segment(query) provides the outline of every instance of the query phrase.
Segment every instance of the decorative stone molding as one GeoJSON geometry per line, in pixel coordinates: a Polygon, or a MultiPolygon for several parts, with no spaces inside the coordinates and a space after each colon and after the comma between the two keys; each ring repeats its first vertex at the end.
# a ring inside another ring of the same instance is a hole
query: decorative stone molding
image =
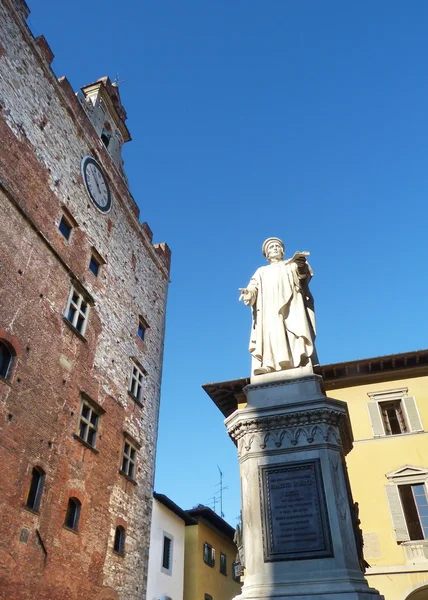
{"type": "Polygon", "coordinates": [[[416,541],[412,541],[404,542],[400,545],[403,547],[407,564],[423,563],[426,567],[428,564],[428,540],[420,540],[416,541]]]}
{"type": "Polygon", "coordinates": [[[251,451],[255,452],[291,448],[296,446],[315,445],[322,443],[328,443],[340,447],[341,445],[339,433],[334,427],[323,424],[319,424],[309,427],[302,427],[278,430],[265,433],[248,433],[243,435],[238,442],[238,453],[239,457],[251,451]]]}
{"type": "Polygon", "coordinates": [[[346,416],[342,411],[332,408],[324,407],[310,410],[292,412],[288,413],[263,417],[246,418],[236,419],[229,428],[229,434],[238,446],[238,451],[240,456],[249,451],[270,450],[297,446],[317,444],[326,442],[343,447],[346,454],[352,446],[352,442],[346,420],[346,416]]]}

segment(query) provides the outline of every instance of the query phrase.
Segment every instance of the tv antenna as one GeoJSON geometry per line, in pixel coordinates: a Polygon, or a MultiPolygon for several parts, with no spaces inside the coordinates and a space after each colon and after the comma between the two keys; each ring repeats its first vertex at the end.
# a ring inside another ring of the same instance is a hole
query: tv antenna
{"type": "Polygon", "coordinates": [[[117,86],[119,86],[119,84],[123,84],[125,81],[126,80],[121,80],[119,76],[119,73],[117,73],[113,81],[113,83],[117,86]]]}
{"type": "Polygon", "coordinates": [[[223,519],[224,518],[223,507],[223,491],[229,487],[227,486],[223,486],[223,474],[219,466],[217,464],[217,467],[219,471],[220,476],[220,480],[218,484],[215,486],[220,488],[219,489],[216,493],[217,496],[217,493],[220,497],[220,515],[223,519]]]}
{"type": "Polygon", "coordinates": [[[216,504],[218,501],[218,499],[215,494],[213,497],[212,497],[208,500],[210,509],[212,507],[215,513],[216,511],[216,504]]]}

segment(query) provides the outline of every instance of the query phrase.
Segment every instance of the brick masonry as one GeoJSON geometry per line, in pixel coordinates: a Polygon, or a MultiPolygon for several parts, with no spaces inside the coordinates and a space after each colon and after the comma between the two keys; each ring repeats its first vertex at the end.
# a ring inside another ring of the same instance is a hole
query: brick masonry
{"type": "Polygon", "coordinates": [[[139,223],[138,211],[121,169],[113,162],[65,78],[58,81],[50,68],[51,52],[45,39],[34,39],[25,22],[26,10],[23,0],[0,0],[0,336],[17,351],[8,381],[0,379],[0,511],[0,597],[9,600],[79,600],[85,598],[100,600],[127,600],[145,598],[152,497],[170,255],[166,244],[152,245],[150,227],[139,223]],[[80,173],[81,158],[87,155],[96,157],[108,179],[114,200],[110,214],[101,214],[89,200],[80,173]],[[103,409],[95,452],[73,436],[77,429],[82,391],[103,409]],[[73,281],[93,299],[84,340],[71,329],[63,318],[73,281]],[[135,483],[119,474],[125,431],[140,445],[135,483]],[[24,508],[34,465],[43,468],[46,478],[38,514],[24,508]],[[127,392],[133,357],[147,373],[141,407],[127,392]],[[69,497],[77,497],[82,503],[78,534],[63,527],[69,497]],[[77,223],[68,242],[57,229],[65,209],[77,223]],[[125,555],[112,552],[116,525],[126,528],[125,555]],[[87,269],[93,247],[105,261],[97,278],[87,269]],[[137,336],[139,315],[150,325],[143,344],[137,336]]]}

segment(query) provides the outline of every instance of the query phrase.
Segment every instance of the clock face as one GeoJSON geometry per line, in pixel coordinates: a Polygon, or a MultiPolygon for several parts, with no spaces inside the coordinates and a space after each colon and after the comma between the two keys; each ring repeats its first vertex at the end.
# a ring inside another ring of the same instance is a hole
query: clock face
{"type": "Polygon", "coordinates": [[[89,156],[85,156],[82,160],[81,168],[83,180],[87,191],[93,203],[101,212],[106,213],[110,211],[111,207],[111,193],[106,179],[99,165],[95,159],[89,156]]]}

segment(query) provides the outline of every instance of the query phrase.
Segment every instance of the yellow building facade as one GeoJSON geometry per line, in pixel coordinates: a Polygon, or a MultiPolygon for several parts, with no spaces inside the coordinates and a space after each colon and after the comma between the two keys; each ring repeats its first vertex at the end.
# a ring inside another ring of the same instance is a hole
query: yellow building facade
{"type": "Polygon", "coordinates": [[[241,584],[234,576],[234,563],[238,552],[234,540],[234,529],[210,508],[202,506],[186,512],[194,519],[195,524],[187,525],[185,529],[185,555],[184,578],[184,600],[231,600],[241,592],[241,584]]]}
{"type": "Polygon", "coordinates": [[[354,448],[347,457],[347,462],[353,496],[358,505],[364,540],[364,557],[369,565],[366,576],[371,586],[379,590],[387,600],[428,600],[428,350],[410,353],[322,366],[321,370],[327,395],[347,402],[354,436],[354,448]]]}

